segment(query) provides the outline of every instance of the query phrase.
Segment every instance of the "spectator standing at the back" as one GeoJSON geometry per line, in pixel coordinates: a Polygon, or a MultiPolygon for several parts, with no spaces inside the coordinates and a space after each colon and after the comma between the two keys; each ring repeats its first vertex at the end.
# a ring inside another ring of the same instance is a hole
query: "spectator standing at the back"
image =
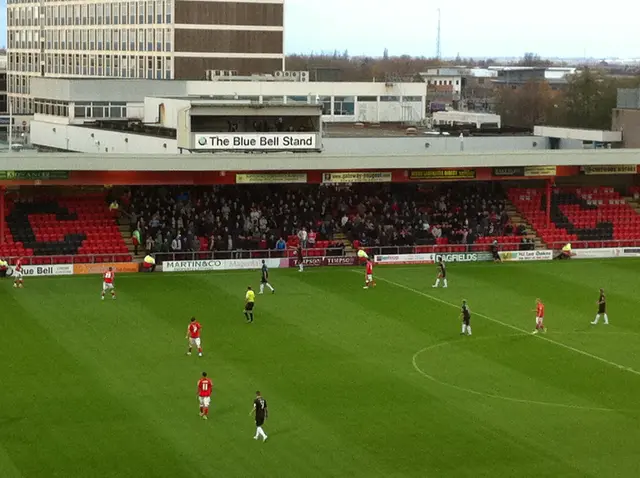
{"type": "Polygon", "coordinates": [[[132,236],[132,240],[134,248],[134,254],[137,255],[138,253],[138,249],[141,243],[141,237],[139,229],[136,228],[133,232],[132,236]]]}
{"type": "Polygon", "coordinates": [[[298,233],[298,238],[300,242],[301,247],[303,248],[307,248],[308,236],[308,232],[307,234],[306,228],[303,227],[298,233]]]}
{"type": "Polygon", "coordinates": [[[310,230],[308,234],[308,244],[311,248],[315,247],[316,243],[317,233],[312,230],[310,230]]]}

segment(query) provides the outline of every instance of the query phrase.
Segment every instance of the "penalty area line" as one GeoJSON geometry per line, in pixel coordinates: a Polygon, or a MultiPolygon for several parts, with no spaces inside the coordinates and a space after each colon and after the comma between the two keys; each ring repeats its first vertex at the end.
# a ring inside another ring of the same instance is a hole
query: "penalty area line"
{"type": "MultiPolygon", "coordinates": [[[[534,336],[539,339],[573,352],[600,362],[623,371],[631,373],[640,377],[640,372],[635,370],[577,348],[549,338],[542,335],[538,334],[534,336]]],[[[439,303],[458,309],[459,305],[449,302],[424,292],[380,276],[376,276],[376,280],[386,282],[397,287],[419,295],[439,303]]],[[[531,335],[529,331],[477,312],[472,313],[477,316],[502,326],[518,332],[531,335]]],[[[360,271],[353,270],[354,273],[360,273],[360,271]]]]}

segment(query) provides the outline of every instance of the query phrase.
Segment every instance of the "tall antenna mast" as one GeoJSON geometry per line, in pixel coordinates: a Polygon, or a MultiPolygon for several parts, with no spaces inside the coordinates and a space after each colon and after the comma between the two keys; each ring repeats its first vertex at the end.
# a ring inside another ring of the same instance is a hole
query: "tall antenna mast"
{"type": "Polygon", "coordinates": [[[440,8],[438,8],[437,13],[437,29],[436,50],[436,57],[437,59],[441,59],[441,12],[440,8]]]}

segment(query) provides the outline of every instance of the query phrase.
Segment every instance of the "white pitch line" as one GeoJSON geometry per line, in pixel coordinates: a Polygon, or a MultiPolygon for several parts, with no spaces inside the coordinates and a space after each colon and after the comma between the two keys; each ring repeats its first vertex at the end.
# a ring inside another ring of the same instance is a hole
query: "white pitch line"
{"type": "MultiPolygon", "coordinates": [[[[571,351],[598,361],[621,370],[629,372],[640,377],[640,372],[628,367],[616,363],[585,351],[554,340],[539,334],[538,333],[535,337],[571,351]]],[[[395,286],[425,297],[433,301],[458,309],[459,305],[454,304],[405,285],[376,275],[376,280],[381,280],[395,286]]],[[[471,312],[475,315],[500,325],[522,333],[530,334],[529,331],[476,312],[471,312]]],[[[355,273],[360,273],[360,271],[351,271],[355,273]]]]}

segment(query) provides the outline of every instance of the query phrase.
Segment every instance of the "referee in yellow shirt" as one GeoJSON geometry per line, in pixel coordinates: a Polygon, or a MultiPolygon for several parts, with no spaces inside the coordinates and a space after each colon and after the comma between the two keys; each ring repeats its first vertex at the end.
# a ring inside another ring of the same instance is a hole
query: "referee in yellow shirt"
{"type": "Polygon", "coordinates": [[[245,303],[244,314],[248,323],[252,323],[254,320],[254,312],[253,312],[255,301],[255,293],[249,285],[245,297],[245,303]]]}

